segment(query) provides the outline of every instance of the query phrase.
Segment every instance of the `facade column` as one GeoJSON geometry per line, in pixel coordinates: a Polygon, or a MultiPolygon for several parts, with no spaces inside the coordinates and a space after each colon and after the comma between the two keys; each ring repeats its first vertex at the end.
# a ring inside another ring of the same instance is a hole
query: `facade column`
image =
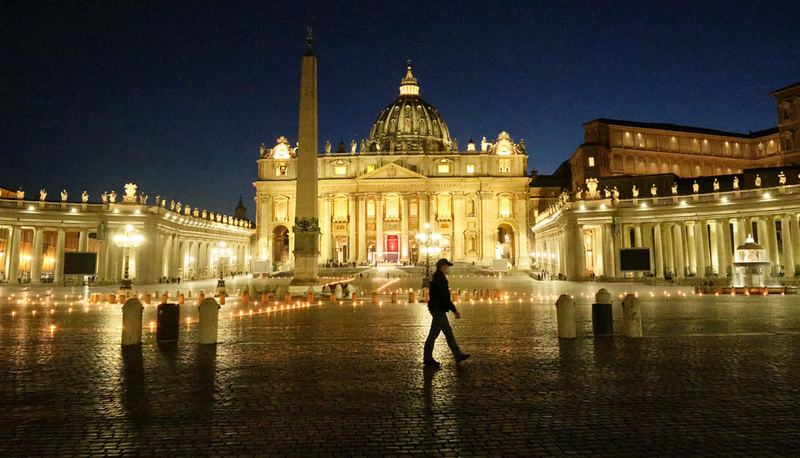
{"type": "Polygon", "coordinates": [[[664,269],[663,250],[661,232],[661,227],[657,222],[653,227],[653,246],[655,261],[655,276],[659,278],[664,278],[664,269]]]}
{"type": "Polygon", "coordinates": [[[635,247],[643,247],[642,237],[641,224],[637,222],[634,226],[634,235],[635,247]]]}
{"type": "MultiPolygon", "coordinates": [[[[734,254],[735,247],[732,247],[733,243],[733,236],[731,226],[731,221],[725,220],[722,228],[723,230],[724,245],[726,257],[726,271],[729,266],[731,275],[733,274],[733,265],[735,253],[734,254]]],[[[733,220],[733,225],[734,231],[737,226],[737,222],[733,220]]]]}
{"type": "MultiPolygon", "coordinates": [[[[520,269],[530,269],[530,256],[529,249],[531,228],[528,224],[527,205],[528,194],[520,192],[515,195],[515,215],[519,229],[519,242],[517,246],[518,265],[520,269]]],[[[599,231],[595,231],[595,241],[597,241],[599,231]]],[[[603,269],[601,264],[600,268],[603,269]]]]}
{"type": "Polygon", "coordinates": [[[358,216],[357,220],[358,228],[357,235],[358,239],[357,246],[357,262],[367,262],[366,229],[366,221],[367,217],[366,212],[366,199],[364,195],[359,195],[358,202],[358,216]]]}
{"type": "Polygon", "coordinates": [[[57,242],[55,262],[54,271],[54,284],[60,284],[63,280],[64,262],[65,240],[65,231],[63,228],[59,228],[57,232],[57,242]]]}
{"type": "Polygon", "coordinates": [[[44,230],[41,228],[34,228],[33,239],[32,256],[30,276],[30,282],[33,284],[37,284],[41,283],[41,275],[43,260],[43,248],[44,230]]]}
{"type": "Polygon", "coordinates": [[[348,249],[348,255],[347,262],[355,262],[357,258],[358,247],[356,237],[357,239],[357,233],[356,228],[358,219],[357,218],[357,204],[358,196],[353,194],[348,201],[348,227],[349,233],[347,245],[348,249]]]}
{"type": "Polygon", "coordinates": [[[688,254],[688,260],[689,272],[693,272],[697,275],[700,275],[697,269],[697,245],[695,241],[695,232],[694,228],[695,224],[693,221],[688,221],[685,223],[686,231],[686,242],[685,246],[687,250],[688,254]]]}
{"type": "Polygon", "coordinates": [[[614,271],[616,277],[622,277],[623,273],[621,269],[620,254],[620,248],[624,246],[624,236],[623,238],[624,227],[620,224],[612,224],[611,228],[613,232],[614,246],[614,252],[613,254],[615,270],[614,271]]]}
{"type": "Polygon", "coordinates": [[[320,216],[322,220],[321,229],[321,237],[322,241],[321,248],[321,261],[324,263],[333,258],[331,251],[331,213],[330,209],[331,205],[331,199],[327,194],[321,198],[320,216]]]}
{"type": "Polygon", "coordinates": [[[409,261],[409,247],[410,243],[409,236],[409,200],[407,194],[400,195],[401,217],[401,261],[409,261]]]}
{"type": "Polygon", "coordinates": [[[428,197],[427,193],[420,193],[418,196],[418,230],[422,233],[424,230],[424,226],[428,221],[428,197]]]}
{"type": "Polygon", "coordinates": [[[752,230],[752,225],[749,219],[744,217],[739,217],[736,221],[734,226],[735,232],[734,236],[735,244],[734,248],[743,245],[745,242],[747,237],[751,234],[752,230]]]}
{"type": "Polygon", "coordinates": [[[785,277],[793,277],[796,275],[795,266],[794,252],[793,244],[800,243],[800,241],[793,239],[791,232],[791,223],[790,219],[792,215],[782,215],[781,224],[782,232],[781,230],[785,277]]]}
{"type": "Polygon", "coordinates": [[[86,229],[79,231],[79,238],[78,251],[81,252],[87,252],[88,250],[88,239],[89,231],[86,229]]]}
{"type": "Polygon", "coordinates": [[[375,208],[376,206],[376,252],[382,254],[378,257],[383,261],[384,243],[383,225],[384,223],[384,197],[382,194],[377,197],[375,208]]]}
{"type": "Polygon", "coordinates": [[[262,206],[264,217],[258,222],[265,227],[259,227],[258,229],[262,236],[258,248],[257,246],[259,259],[266,260],[272,258],[273,244],[273,234],[272,232],[273,224],[272,208],[273,204],[270,196],[265,196],[262,206]]]}
{"type": "MultiPolygon", "coordinates": [[[[463,258],[463,225],[466,211],[463,193],[459,192],[452,192],[451,208],[452,214],[451,213],[453,233],[451,239],[451,261],[462,260],[463,258]]],[[[519,243],[515,243],[515,246],[519,247],[519,243]]],[[[513,260],[515,265],[517,264],[517,260],[513,260]]]]}
{"type": "Polygon", "coordinates": [[[685,276],[686,272],[685,258],[683,246],[683,223],[677,223],[672,226],[673,232],[672,230],[673,235],[672,239],[674,248],[675,276],[681,278],[685,276]]]}
{"type": "Polygon", "coordinates": [[[8,257],[7,271],[7,281],[9,285],[17,282],[18,276],[20,257],[21,235],[21,226],[14,226],[9,230],[10,238],[10,249],[5,250],[8,257]]]}
{"type": "Polygon", "coordinates": [[[584,230],[582,225],[576,223],[574,230],[573,237],[574,237],[573,242],[569,244],[572,249],[573,260],[571,258],[571,263],[574,267],[572,274],[576,280],[586,276],[586,259],[584,235],[584,230]]]}

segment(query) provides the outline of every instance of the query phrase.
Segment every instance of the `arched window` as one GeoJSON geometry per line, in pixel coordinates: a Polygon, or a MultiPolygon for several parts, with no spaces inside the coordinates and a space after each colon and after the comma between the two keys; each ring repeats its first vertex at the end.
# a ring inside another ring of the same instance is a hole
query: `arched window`
{"type": "Polygon", "coordinates": [[[451,218],[451,199],[449,195],[440,195],[437,199],[437,213],[440,218],[451,218]]]}
{"type": "Polygon", "coordinates": [[[500,201],[500,217],[510,217],[512,213],[512,209],[511,198],[507,196],[501,196],[500,201]]]}
{"type": "Polygon", "coordinates": [[[467,215],[470,216],[475,216],[475,200],[471,198],[467,200],[467,215]]]}
{"type": "Polygon", "coordinates": [[[399,218],[399,196],[395,195],[388,195],[385,200],[386,206],[386,218],[399,218]]]}
{"type": "Polygon", "coordinates": [[[418,215],[418,204],[416,201],[412,201],[409,206],[409,215],[412,217],[417,217],[418,215]]]}
{"type": "Polygon", "coordinates": [[[369,200],[367,203],[367,216],[371,218],[375,218],[375,204],[374,200],[369,200]]]}
{"type": "Polygon", "coordinates": [[[280,221],[287,221],[288,205],[288,200],[284,198],[276,199],[274,204],[275,208],[274,207],[275,220],[280,221]]]}

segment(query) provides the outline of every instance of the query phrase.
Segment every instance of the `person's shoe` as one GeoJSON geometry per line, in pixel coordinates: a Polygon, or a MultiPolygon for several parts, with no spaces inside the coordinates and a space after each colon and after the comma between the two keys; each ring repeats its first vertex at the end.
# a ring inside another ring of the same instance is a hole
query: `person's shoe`
{"type": "Polygon", "coordinates": [[[440,367],[441,365],[438,361],[432,360],[428,361],[425,361],[424,364],[425,366],[432,367],[440,367]]]}
{"type": "Polygon", "coordinates": [[[461,356],[457,358],[457,363],[459,363],[468,359],[471,356],[468,354],[462,354],[461,356]]]}

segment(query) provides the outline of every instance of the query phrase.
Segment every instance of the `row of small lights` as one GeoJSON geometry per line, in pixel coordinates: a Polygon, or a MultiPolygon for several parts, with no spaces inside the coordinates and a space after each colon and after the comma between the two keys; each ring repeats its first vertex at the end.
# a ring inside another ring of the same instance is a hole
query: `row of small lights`
{"type": "MultiPolygon", "coordinates": [[[[767,192],[761,195],[764,200],[771,200],[771,194],[767,192]]],[[[680,200],[679,204],[681,207],[685,207],[689,206],[686,200],[680,200]]],[[[720,203],[728,203],[729,199],[727,197],[723,197],[720,199],[720,203]]],[[[639,207],[644,209],[649,208],[647,203],[641,203],[639,207]]],[[[586,206],[582,203],[578,208],[582,211],[586,211],[586,206]]],[[[608,207],[604,204],[599,205],[599,209],[604,210],[608,207]]]]}

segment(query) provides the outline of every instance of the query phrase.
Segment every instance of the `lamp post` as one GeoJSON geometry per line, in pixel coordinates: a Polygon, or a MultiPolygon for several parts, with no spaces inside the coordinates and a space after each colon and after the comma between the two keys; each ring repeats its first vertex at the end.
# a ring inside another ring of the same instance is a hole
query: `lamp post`
{"type": "Polygon", "coordinates": [[[225,248],[225,242],[221,242],[221,248],[215,248],[212,252],[215,258],[219,259],[219,273],[220,275],[217,286],[217,294],[226,293],[226,287],[224,279],[224,266],[223,259],[229,258],[233,252],[231,250],[225,248]]]}
{"type": "Polygon", "coordinates": [[[129,254],[130,248],[138,247],[143,242],[143,236],[134,230],[131,225],[127,225],[124,233],[115,235],[115,245],[124,249],[124,277],[122,280],[120,287],[121,290],[132,290],[132,283],[129,277],[129,254]]]}
{"type": "Polygon", "coordinates": [[[431,227],[429,223],[425,223],[424,227],[426,232],[416,234],[415,238],[421,246],[420,250],[426,257],[426,262],[425,277],[423,281],[423,287],[427,287],[430,281],[430,255],[437,255],[441,253],[441,249],[439,245],[441,238],[441,234],[431,231],[431,227]]]}

